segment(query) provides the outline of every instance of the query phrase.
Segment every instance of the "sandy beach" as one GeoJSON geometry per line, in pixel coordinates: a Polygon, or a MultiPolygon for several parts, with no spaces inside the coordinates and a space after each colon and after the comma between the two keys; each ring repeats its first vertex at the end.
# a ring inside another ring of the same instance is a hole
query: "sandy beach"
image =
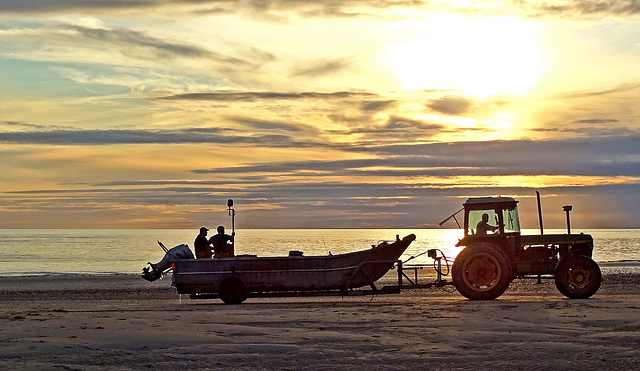
{"type": "Polygon", "coordinates": [[[403,292],[399,294],[373,297],[251,298],[241,305],[229,306],[216,299],[195,301],[177,294],[168,279],[150,283],[134,275],[88,276],[0,277],[0,359],[4,369],[20,370],[191,369],[289,370],[300,369],[324,370],[347,369],[365,370],[388,369],[479,370],[502,369],[519,370],[566,369],[570,370],[639,369],[640,358],[640,275],[635,273],[604,274],[603,286],[594,297],[584,300],[569,300],[560,295],[552,282],[516,281],[499,300],[483,302],[465,300],[461,295],[436,289],[403,292]]]}

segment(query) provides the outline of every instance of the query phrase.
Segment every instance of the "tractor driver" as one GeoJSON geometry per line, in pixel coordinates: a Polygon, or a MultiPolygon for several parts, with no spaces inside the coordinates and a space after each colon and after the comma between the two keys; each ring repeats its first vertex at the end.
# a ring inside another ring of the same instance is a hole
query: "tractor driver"
{"type": "Polygon", "coordinates": [[[487,232],[490,231],[494,233],[498,230],[498,226],[492,226],[488,223],[489,219],[489,215],[485,212],[482,216],[482,220],[477,224],[476,229],[476,234],[479,235],[487,235],[487,232]]]}

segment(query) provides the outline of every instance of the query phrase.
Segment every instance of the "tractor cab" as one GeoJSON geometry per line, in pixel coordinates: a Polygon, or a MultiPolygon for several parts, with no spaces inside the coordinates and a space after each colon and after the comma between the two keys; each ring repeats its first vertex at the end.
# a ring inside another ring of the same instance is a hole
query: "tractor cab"
{"type": "Polygon", "coordinates": [[[518,201],[510,197],[483,197],[479,198],[470,198],[463,204],[464,210],[464,237],[456,246],[465,246],[474,242],[483,241],[490,242],[498,246],[502,246],[506,253],[517,254],[517,249],[520,245],[520,226],[517,205],[518,201]]]}
{"type": "Polygon", "coordinates": [[[485,197],[481,198],[470,198],[463,204],[465,212],[465,217],[464,221],[465,229],[465,236],[484,236],[504,234],[509,234],[520,233],[520,229],[517,204],[519,202],[510,197],[485,197]]]}

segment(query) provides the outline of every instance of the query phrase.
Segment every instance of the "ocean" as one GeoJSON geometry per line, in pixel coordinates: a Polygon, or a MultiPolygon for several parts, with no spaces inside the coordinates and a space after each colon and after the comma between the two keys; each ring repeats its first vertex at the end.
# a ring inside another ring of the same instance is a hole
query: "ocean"
{"type": "MultiPolygon", "coordinates": [[[[0,276],[44,275],[59,274],[123,274],[140,273],[147,262],[158,262],[165,254],[155,241],[160,241],[170,248],[184,242],[193,248],[193,241],[198,233],[197,229],[149,230],[54,230],[0,229],[0,276]]],[[[403,261],[432,248],[440,249],[452,262],[460,250],[455,244],[462,235],[462,229],[415,229],[409,230],[393,229],[236,229],[236,254],[255,254],[259,256],[286,256],[290,250],[300,250],[306,256],[344,253],[368,248],[382,240],[392,241],[398,234],[401,238],[411,233],[416,234],[417,238],[401,258],[403,261]]],[[[585,230],[594,237],[594,258],[601,266],[636,271],[640,270],[640,229],[608,230],[585,230]]],[[[425,254],[412,260],[411,263],[432,263],[431,259],[425,254]]],[[[564,233],[564,230],[544,230],[547,234],[564,233]]],[[[537,234],[538,230],[524,230],[522,234],[537,234]]]]}

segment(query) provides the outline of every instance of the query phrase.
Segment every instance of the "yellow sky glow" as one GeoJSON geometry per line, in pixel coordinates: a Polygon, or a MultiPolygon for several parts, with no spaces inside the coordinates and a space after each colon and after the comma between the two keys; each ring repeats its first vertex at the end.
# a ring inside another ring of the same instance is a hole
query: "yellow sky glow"
{"type": "Polygon", "coordinates": [[[536,35],[541,26],[533,22],[511,18],[479,17],[470,17],[443,15],[434,15],[431,20],[424,22],[410,22],[406,25],[407,33],[412,35],[409,41],[387,45],[387,57],[406,89],[459,89],[472,96],[481,98],[496,94],[520,94],[535,85],[544,65],[540,49],[536,43],[536,35]]]}
{"type": "Polygon", "coordinates": [[[0,189],[0,227],[62,227],[199,226],[210,206],[234,197],[253,227],[423,226],[425,209],[444,214],[458,206],[461,195],[480,196],[489,193],[531,195],[536,188],[550,192],[559,203],[581,198],[584,207],[617,197],[626,214],[612,212],[601,225],[636,227],[639,219],[640,77],[640,12],[616,0],[555,2],[472,0],[342,2],[302,1],[204,1],[192,2],[87,0],[79,2],[14,1],[0,12],[0,189]]]}

